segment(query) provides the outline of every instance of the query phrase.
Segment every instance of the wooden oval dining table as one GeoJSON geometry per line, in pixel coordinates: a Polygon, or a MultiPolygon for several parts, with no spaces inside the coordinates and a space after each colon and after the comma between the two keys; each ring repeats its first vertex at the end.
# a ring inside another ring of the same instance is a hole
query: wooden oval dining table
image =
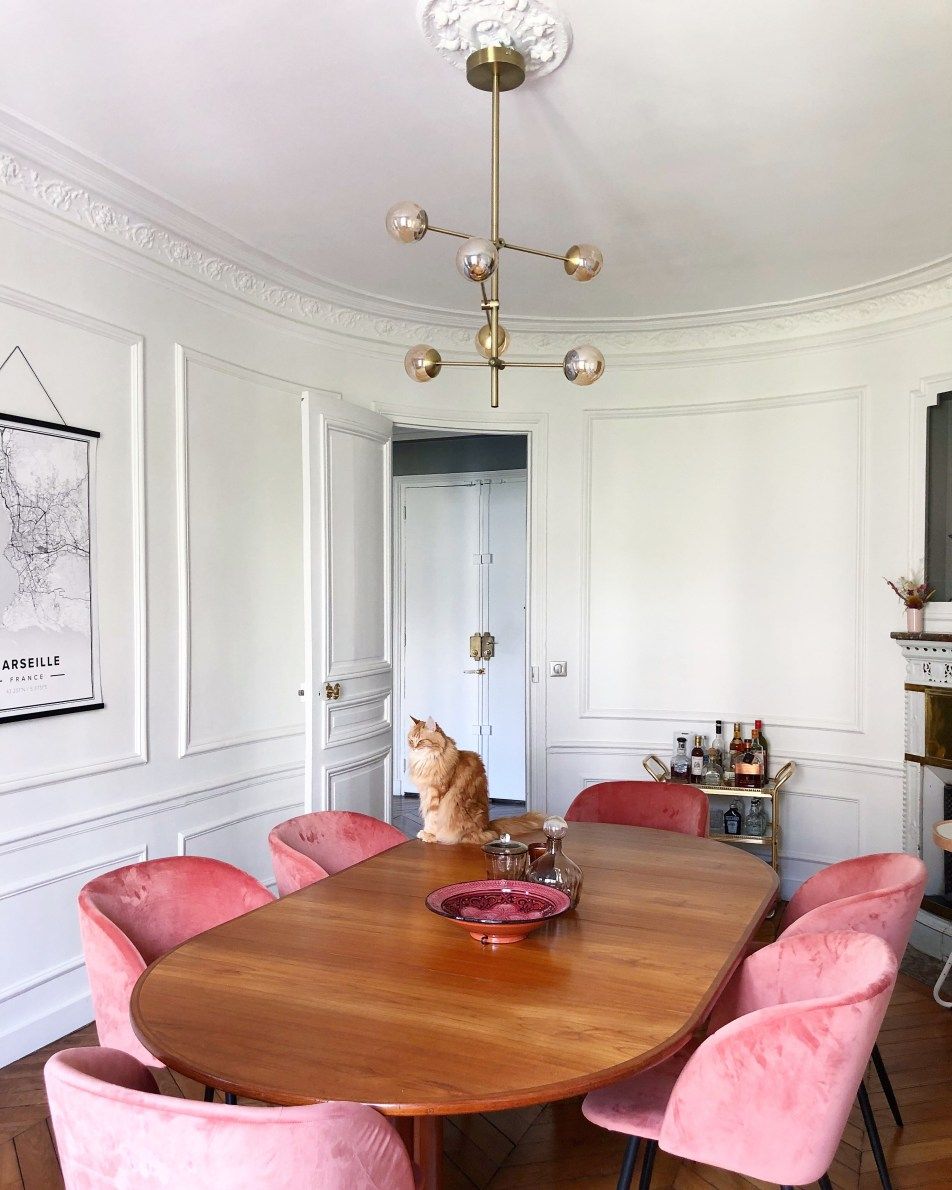
{"type": "Polygon", "coordinates": [[[479,846],[405,843],[189,940],[147,967],[134,989],[130,1010],[137,1037],[163,1064],[206,1085],[275,1105],[340,1100],[370,1104],[393,1118],[422,1168],[428,1190],[442,1185],[442,1116],[550,1102],[589,1091],[653,1065],[688,1041],[777,897],[777,874],[759,858],[716,841],[637,827],[579,823],[571,825],[564,849],[584,870],[580,906],[514,944],[487,946],[425,908],[425,895],[446,884],[485,877],[484,857],[479,846]]]}

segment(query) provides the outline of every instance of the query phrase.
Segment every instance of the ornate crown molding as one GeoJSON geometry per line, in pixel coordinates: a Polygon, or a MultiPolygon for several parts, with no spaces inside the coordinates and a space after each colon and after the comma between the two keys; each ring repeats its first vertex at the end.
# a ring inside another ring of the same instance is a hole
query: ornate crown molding
{"type": "MultiPolygon", "coordinates": [[[[414,342],[435,341],[442,348],[470,347],[474,331],[473,320],[462,312],[419,309],[355,293],[341,301],[341,288],[309,283],[282,278],[278,261],[272,270],[243,263],[238,255],[214,250],[174,227],[181,212],[155,195],[142,205],[167,212],[167,218],[150,218],[105,195],[105,189],[68,179],[63,168],[45,165],[36,153],[0,148],[0,196],[5,195],[127,249],[175,272],[247,303],[314,328],[400,349],[414,342]]],[[[892,322],[935,314],[952,306],[952,257],[910,273],[839,294],[770,306],[658,318],[562,321],[512,318],[510,327],[523,354],[562,352],[583,336],[598,333],[600,346],[616,359],[644,360],[685,353],[766,348],[798,340],[887,329],[892,322]]],[[[74,169],[85,178],[98,176],[93,164],[74,169]]]]}
{"type": "Polygon", "coordinates": [[[418,20],[426,40],[444,59],[460,70],[464,70],[468,54],[487,45],[506,45],[519,51],[525,59],[527,78],[543,76],[558,68],[566,58],[572,43],[571,25],[551,0],[419,0],[417,12],[418,20]]]}

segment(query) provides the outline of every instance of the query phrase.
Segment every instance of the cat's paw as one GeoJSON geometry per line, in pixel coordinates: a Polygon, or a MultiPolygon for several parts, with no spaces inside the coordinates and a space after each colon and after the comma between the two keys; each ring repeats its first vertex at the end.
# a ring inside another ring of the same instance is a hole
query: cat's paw
{"type": "Polygon", "coordinates": [[[436,842],[436,836],[430,832],[424,830],[420,830],[416,837],[422,841],[429,843],[436,842]]]}

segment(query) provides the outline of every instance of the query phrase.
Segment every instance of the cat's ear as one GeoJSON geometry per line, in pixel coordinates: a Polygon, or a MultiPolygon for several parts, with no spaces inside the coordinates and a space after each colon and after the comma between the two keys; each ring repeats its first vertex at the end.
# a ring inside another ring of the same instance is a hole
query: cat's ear
{"type": "Polygon", "coordinates": [[[409,716],[412,721],[414,725],[418,725],[423,721],[411,715],[409,716]]]}
{"type": "Polygon", "coordinates": [[[429,731],[439,730],[437,725],[435,721],[432,717],[428,717],[425,724],[426,729],[429,731]]]}

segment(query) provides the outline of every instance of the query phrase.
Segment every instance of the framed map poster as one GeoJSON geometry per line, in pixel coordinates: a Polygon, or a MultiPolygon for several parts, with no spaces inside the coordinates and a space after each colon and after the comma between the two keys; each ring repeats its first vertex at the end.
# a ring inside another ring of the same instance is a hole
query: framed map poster
{"type": "Polygon", "coordinates": [[[95,571],[95,460],[99,433],[0,413],[0,722],[102,708],[95,571]]]}

